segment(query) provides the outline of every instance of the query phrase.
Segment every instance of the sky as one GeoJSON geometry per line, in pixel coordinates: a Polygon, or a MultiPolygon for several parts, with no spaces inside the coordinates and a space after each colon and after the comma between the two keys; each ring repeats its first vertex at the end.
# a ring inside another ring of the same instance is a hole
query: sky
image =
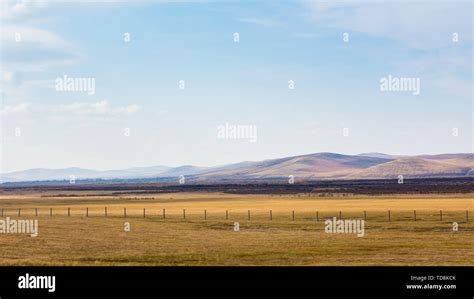
{"type": "Polygon", "coordinates": [[[1,173],[34,168],[54,168],[77,167],[101,170],[160,165],[175,166],[184,165],[211,166],[244,161],[253,161],[320,152],[355,154],[370,152],[405,155],[473,152],[473,3],[469,1],[263,1],[6,1],[1,3],[1,71],[0,75],[1,173]],[[70,91],[61,90],[57,85],[64,76],[73,80],[89,80],[91,88],[76,86],[70,91]],[[257,139],[246,135],[218,134],[224,126],[238,130],[243,128],[255,130],[257,139]],[[382,88],[382,80],[404,80],[411,83],[403,88],[382,88]]]}

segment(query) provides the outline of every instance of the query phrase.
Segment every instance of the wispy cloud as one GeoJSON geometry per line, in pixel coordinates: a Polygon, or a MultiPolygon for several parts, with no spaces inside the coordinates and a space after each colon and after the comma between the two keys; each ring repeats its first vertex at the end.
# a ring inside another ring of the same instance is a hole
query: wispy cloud
{"type": "Polygon", "coordinates": [[[53,107],[52,112],[63,115],[91,116],[115,117],[126,116],[133,114],[140,110],[142,108],[139,106],[134,104],[125,106],[113,106],[105,100],[93,103],[82,103],[76,102],[69,104],[63,104],[53,107]]]}
{"type": "Polygon", "coordinates": [[[2,45],[4,64],[7,69],[14,69],[17,71],[29,72],[34,71],[42,71],[54,66],[71,64],[79,60],[80,54],[65,40],[58,35],[50,31],[28,26],[8,25],[3,27],[2,38],[2,45]]]}
{"type": "Polygon", "coordinates": [[[62,117],[71,117],[75,116],[88,117],[111,118],[116,118],[133,115],[143,107],[133,104],[122,106],[116,105],[118,106],[111,105],[107,100],[104,100],[93,103],[88,103],[76,102],[68,104],[50,105],[46,106],[42,105],[34,105],[28,102],[22,102],[4,106],[0,108],[0,114],[3,116],[10,116],[17,115],[22,113],[31,112],[33,117],[52,116],[53,118],[62,117]]]}
{"type": "Polygon", "coordinates": [[[28,0],[24,0],[20,1],[16,0],[2,0],[1,8],[0,13],[0,17],[2,21],[11,21],[17,19],[26,17],[42,9],[46,8],[50,5],[52,1],[44,0],[40,1],[28,0]]]}
{"type": "Polygon", "coordinates": [[[269,18],[264,18],[258,17],[260,18],[237,18],[238,21],[248,23],[257,25],[261,26],[270,27],[278,26],[279,24],[277,21],[269,18]]]}
{"type": "Polygon", "coordinates": [[[4,116],[8,116],[20,113],[26,112],[29,110],[30,106],[30,104],[28,103],[17,103],[19,104],[11,105],[7,105],[1,108],[0,109],[0,115],[4,116]]]}
{"type": "Polygon", "coordinates": [[[466,1],[429,1],[404,2],[400,1],[383,1],[379,2],[373,1],[305,1],[311,19],[322,26],[363,33],[376,37],[386,38],[400,42],[409,47],[420,49],[426,49],[443,47],[452,43],[451,36],[456,31],[460,37],[460,43],[471,42],[472,10],[472,1],[466,1]]]}

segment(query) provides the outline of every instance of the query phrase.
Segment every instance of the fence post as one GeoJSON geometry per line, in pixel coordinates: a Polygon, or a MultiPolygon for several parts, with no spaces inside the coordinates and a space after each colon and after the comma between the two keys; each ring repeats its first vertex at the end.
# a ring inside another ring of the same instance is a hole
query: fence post
{"type": "Polygon", "coordinates": [[[52,208],[50,208],[50,216],[52,216],[52,208]]]}
{"type": "Polygon", "coordinates": [[[90,216],[89,215],[88,211],[88,207],[86,207],[86,217],[90,216]]]}
{"type": "Polygon", "coordinates": [[[440,210],[440,221],[442,221],[442,210],[440,210]]]}
{"type": "Polygon", "coordinates": [[[248,220],[250,220],[250,210],[248,210],[248,220]]]}
{"type": "Polygon", "coordinates": [[[187,210],[183,209],[183,219],[186,219],[186,211],[187,210]]]}
{"type": "Polygon", "coordinates": [[[270,217],[270,220],[272,220],[272,211],[271,209],[269,213],[270,217]]]}
{"type": "Polygon", "coordinates": [[[207,212],[208,211],[204,210],[204,220],[207,220],[207,212]]]}
{"type": "Polygon", "coordinates": [[[70,215],[70,208],[68,208],[68,218],[70,215]]]}
{"type": "Polygon", "coordinates": [[[146,208],[144,208],[143,211],[143,218],[146,218],[146,208]]]}
{"type": "Polygon", "coordinates": [[[292,214],[292,221],[296,220],[295,219],[295,214],[293,209],[292,214]]]}
{"type": "Polygon", "coordinates": [[[165,219],[166,218],[165,209],[163,209],[163,219],[165,219]]]}
{"type": "Polygon", "coordinates": [[[18,217],[20,217],[21,213],[21,208],[19,208],[18,211],[18,217]]]}
{"type": "Polygon", "coordinates": [[[105,213],[106,218],[107,216],[107,207],[105,207],[104,211],[105,213]]]}
{"type": "Polygon", "coordinates": [[[391,213],[389,209],[388,211],[388,220],[390,223],[391,219],[391,213]]]}
{"type": "Polygon", "coordinates": [[[319,221],[319,213],[320,212],[316,211],[316,220],[319,221]]]}
{"type": "Polygon", "coordinates": [[[228,210],[226,210],[226,220],[228,220],[228,210]]]}
{"type": "MultiPolygon", "coordinates": [[[[35,216],[38,216],[38,208],[35,208],[35,216]]],[[[2,210],[2,217],[3,215],[3,208],[2,210]]]]}
{"type": "Polygon", "coordinates": [[[414,210],[414,221],[416,221],[416,210],[414,210]]]}
{"type": "Polygon", "coordinates": [[[340,211],[339,214],[339,219],[342,219],[342,211],[340,211]]]}
{"type": "Polygon", "coordinates": [[[124,208],[124,217],[127,217],[126,210],[126,208],[124,208]]]}

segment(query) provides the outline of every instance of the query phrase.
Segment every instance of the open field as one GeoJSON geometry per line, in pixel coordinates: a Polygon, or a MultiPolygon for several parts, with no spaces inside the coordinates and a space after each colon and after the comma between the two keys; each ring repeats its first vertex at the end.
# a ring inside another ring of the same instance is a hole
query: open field
{"type": "Polygon", "coordinates": [[[1,193],[0,204],[5,217],[39,220],[39,237],[16,234],[0,234],[0,265],[7,265],[474,265],[474,227],[472,218],[467,223],[466,210],[472,215],[474,194],[416,195],[356,195],[349,197],[336,194],[323,198],[309,194],[279,195],[248,195],[216,193],[123,194],[78,192],[50,191],[36,192],[32,190],[27,192],[1,193]],[[364,219],[364,211],[367,218],[365,225],[365,236],[360,238],[353,234],[325,234],[324,218],[338,217],[364,219]],[[125,221],[131,224],[130,232],[123,231],[125,221]],[[453,222],[459,223],[459,231],[453,232],[453,222]],[[234,222],[239,222],[240,231],[234,231],[234,222]],[[187,216],[184,220],[183,208],[187,216]],[[390,209],[390,222],[387,216],[390,209]],[[416,222],[413,216],[416,209],[416,222]]]}

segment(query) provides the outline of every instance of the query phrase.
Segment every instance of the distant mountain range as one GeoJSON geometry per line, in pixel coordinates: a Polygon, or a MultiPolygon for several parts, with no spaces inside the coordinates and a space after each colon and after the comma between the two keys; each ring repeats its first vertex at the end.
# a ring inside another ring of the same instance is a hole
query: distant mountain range
{"type": "Polygon", "coordinates": [[[5,173],[0,176],[1,182],[54,181],[68,180],[72,174],[76,180],[98,180],[156,178],[177,180],[180,175],[184,175],[188,181],[205,181],[210,182],[248,180],[267,180],[287,178],[292,174],[296,180],[367,179],[397,179],[400,174],[405,178],[461,177],[474,177],[474,154],[451,154],[408,156],[395,156],[378,153],[367,153],[356,155],[345,155],[334,153],[317,153],[255,162],[245,162],[213,167],[198,167],[189,165],[176,167],[158,166],[129,168],[125,169],[102,171],[78,168],[50,169],[41,168],[5,173]]]}

